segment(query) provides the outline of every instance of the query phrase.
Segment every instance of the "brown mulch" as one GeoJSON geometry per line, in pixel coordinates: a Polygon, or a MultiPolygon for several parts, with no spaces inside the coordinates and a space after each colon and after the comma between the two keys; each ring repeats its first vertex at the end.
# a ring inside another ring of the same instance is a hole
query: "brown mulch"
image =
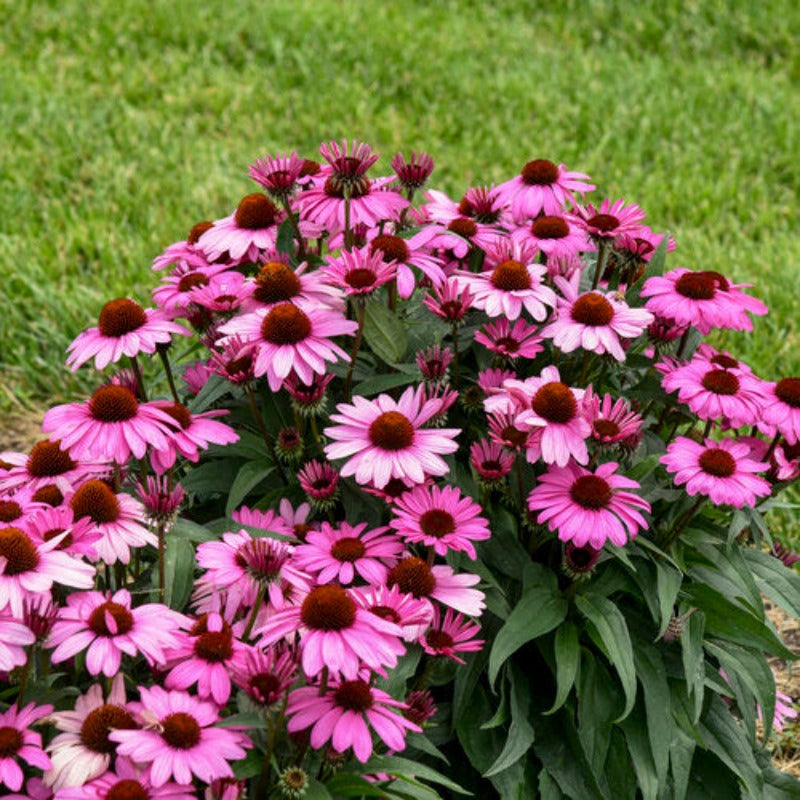
{"type": "Polygon", "coordinates": [[[32,411],[28,412],[18,412],[0,413],[0,452],[11,450],[21,452],[27,452],[39,439],[48,438],[41,432],[41,426],[43,411],[32,411]]]}

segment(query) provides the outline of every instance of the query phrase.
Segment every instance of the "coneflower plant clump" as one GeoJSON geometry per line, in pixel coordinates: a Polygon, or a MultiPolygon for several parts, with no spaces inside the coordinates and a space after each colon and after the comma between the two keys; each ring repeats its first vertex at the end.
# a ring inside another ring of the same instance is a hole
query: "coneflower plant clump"
{"type": "Polygon", "coordinates": [[[264,155],[249,166],[246,194],[215,219],[187,220],[187,235],[155,258],[152,302],[111,297],[68,347],[67,367],[97,371],[93,392],[45,413],[42,438],[27,452],[0,452],[0,795],[38,800],[146,800],[377,797],[627,798],[796,797],[797,784],[771,767],[770,732],[792,713],[791,699],[777,693],[767,657],[793,658],[765,616],[763,596],[800,617],[800,583],[789,551],[771,538],[765,516],[780,491],[800,476],[800,376],[759,374],[714,339],[719,330],[749,331],[767,309],[748,286],[695,263],[688,252],[673,266],[674,239],[647,226],[645,210],[625,199],[596,197],[591,177],[544,158],[534,158],[500,186],[471,186],[458,198],[428,187],[434,161],[427,153],[397,154],[383,171],[367,143],[324,142],[316,160],[289,153],[264,155]]]}

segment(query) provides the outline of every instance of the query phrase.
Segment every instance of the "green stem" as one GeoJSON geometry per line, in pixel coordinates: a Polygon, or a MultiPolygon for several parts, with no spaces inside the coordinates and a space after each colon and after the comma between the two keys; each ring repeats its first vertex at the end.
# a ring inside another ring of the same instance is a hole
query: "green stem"
{"type": "Polygon", "coordinates": [[[159,589],[159,602],[164,603],[165,599],[165,532],[163,523],[159,523],[157,528],[158,546],[158,567],[159,589]]]}
{"type": "Polygon", "coordinates": [[[271,454],[274,448],[274,443],[258,406],[256,398],[252,386],[248,385],[247,390],[248,397],[251,413],[258,427],[267,448],[267,452],[271,454]]]}
{"type": "Polygon", "coordinates": [[[298,249],[297,256],[300,261],[304,261],[306,257],[305,243],[299,228],[298,222],[291,208],[288,198],[284,196],[282,199],[282,204],[292,227],[294,235],[298,245],[298,249]]]}
{"type": "Polygon", "coordinates": [[[254,625],[257,616],[260,610],[264,598],[266,586],[262,583],[259,588],[255,603],[246,627],[243,634],[242,639],[246,642],[248,641],[254,625]]]}
{"type": "Polygon", "coordinates": [[[344,398],[345,402],[349,402],[351,398],[351,393],[353,374],[357,356],[361,346],[362,341],[365,316],[365,301],[360,298],[357,302],[357,318],[358,326],[352,351],[344,388],[344,398]]]}
{"type": "Polygon", "coordinates": [[[459,376],[460,372],[459,353],[458,330],[458,323],[454,321],[452,325],[453,355],[453,385],[458,392],[459,386],[459,376]]]}
{"type": "Polygon", "coordinates": [[[680,359],[682,356],[688,341],[689,336],[692,329],[690,325],[681,337],[678,347],[676,351],[676,358],[680,359]]]}
{"type": "Polygon", "coordinates": [[[345,203],[344,212],[345,231],[344,236],[344,241],[345,249],[349,251],[353,248],[354,242],[354,237],[350,226],[351,196],[351,189],[349,186],[344,189],[344,199],[345,203]]]}
{"type": "Polygon", "coordinates": [[[662,548],[666,553],[683,532],[694,516],[696,512],[707,498],[702,494],[689,509],[677,519],[673,527],[667,536],[662,548]]]}
{"type": "Polygon", "coordinates": [[[310,423],[313,436],[318,450],[321,457],[324,457],[324,450],[315,415],[310,416],[310,423]]]}
{"type": "Polygon", "coordinates": [[[164,367],[171,394],[175,403],[180,403],[180,401],[170,364],[165,349],[157,348],[160,357],[164,367]]]}
{"type": "Polygon", "coordinates": [[[141,368],[135,355],[128,357],[137,382],[138,395],[143,402],[147,402],[147,395],[141,368]]]}
{"type": "Polygon", "coordinates": [[[610,241],[602,237],[598,244],[598,252],[597,263],[592,285],[592,289],[596,289],[604,271],[607,259],[610,241]]]}

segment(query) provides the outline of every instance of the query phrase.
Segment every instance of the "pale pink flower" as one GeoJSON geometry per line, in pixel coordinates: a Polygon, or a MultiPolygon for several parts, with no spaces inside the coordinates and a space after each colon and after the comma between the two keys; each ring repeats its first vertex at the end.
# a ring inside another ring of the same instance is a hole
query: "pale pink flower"
{"type": "Polygon", "coordinates": [[[411,594],[416,598],[425,598],[437,600],[443,604],[470,616],[479,617],[485,607],[483,591],[471,588],[480,581],[480,576],[466,573],[455,574],[451,567],[444,565],[430,566],[422,559],[412,556],[406,556],[389,573],[388,586],[397,586],[401,592],[411,594]]]}
{"type": "Polygon", "coordinates": [[[416,598],[411,593],[402,593],[397,585],[376,585],[356,587],[351,595],[358,605],[374,614],[399,626],[403,640],[407,642],[415,642],[430,624],[434,606],[425,598],[416,598]]]}
{"type": "Polygon", "coordinates": [[[246,749],[252,746],[249,738],[239,731],[212,727],[219,719],[219,712],[213,703],[205,702],[180,691],[166,691],[157,686],[151,688],[139,687],[141,701],[138,705],[140,719],[148,726],[144,730],[113,730],[108,737],[118,743],[117,751],[138,763],[150,766],[150,779],[153,786],[160,787],[173,778],[178,784],[189,785],[195,776],[207,784],[220,777],[232,777],[233,773],[229,761],[236,761],[246,757],[246,749]]]}
{"type": "Polygon", "coordinates": [[[60,663],[86,650],[86,668],[93,677],[101,673],[110,678],[120,672],[122,654],[133,657],[141,653],[151,666],[165,663],[164,649],[177,645],[179,628],[187,623],[186,618],[162,604],[152,603],[131,608],[131,594],[123,588],[111,596],[95,591],[74,593],[67,596],[66,605],[60,610],[47,642],[47,647],[54,648],[50,658],[55,663],[60,663]]]}
{"type": "Polygon", "coordinates": [[[222,273],[228,276],[235,274],[241,277],[241,273],[237,273],[231,270],[227,264],[213,264],[188,270],[180,269],[163,278],[158,286],[152,290],[151,295],[154,303],[164,312],[171,317],[181,316],[185,315],[187,309],[194,300],[196,291],[208,286],[214,278],[222,273]]]}
{"type": "Polygon", "coordinates": [[[288,501],[284,497],[281,501],[281,512],[277,513],[271,509],[264,510],[252,509],[246,506],[242,506],[232,512],[231,516],[233,520],[243,525],[274,533],[280,536],[294,537],[293,527],[295,523],[302,514],[305,506],[306,517],[311,506],[302,503],[290,522],[284,511],[284,500],[288,501]]]}
{"type": "Polygon", "coordinates": [[[15,668],[26,663],[28,656],[25,648],[35,642],[37,637],[33,631],[19,618],[7,609],[0,613],[0,672],[9,673],[15,668]]]}
{"type": "Polygon", "coordinates": [[[490,233],[494,230],[491,226],[501,223],[509,223],[511,218],[505,219],[506,214],[504,206],[498,195],[497,189],[493,187],[472,187],[467,189],[461,200],[457,203],[440,190],[430,190],[425,193],[425,211],[432,221],[447,225],[454,220],[460,218],[466,218],[472,220],[485,233],[490,233]]]}
{"type": "Polygon", "coordinates": [[[428,239],[423,232],[406,239],[393,235],[380,233],[371,238],[368,232],[367,237],[370,241],[369,248],[372,253],[381,257],[383,261],[393,265],[396,270],[398,295],[404,299],[409,298],[417,286],[416,276],[410,267],[417,267],[433,286],[441,286],[446,279],[441,260],[427,252],[425,246],[428,239]]]}
{"type": "Polygon", "coordinates": [[[675,485],[681,486],[685,484],[687,493],[691,496],[702,495],[709,497],[715,505],[730,505],[736,508],[755,505],[759,497],[770,496],[770,485],[765,479],[754,474],[768,470],[769,464],[752,460],[749,445],[729,439],[717,441],[706,439],[701,444],[686,437],[680,436],[668,445],[666,453],[659,459],[674,476],[675,485]]]}
{"type": "Polygon", "coordinates": [[[564,467],[550,466],[546,472],[538,478],[538,483],[528,496],[527,504],[530,511],[538,511],[537,520],[539,524],[547,524],[551,531],[557,531],[560,541],[568,541],[581,548],[587,544],[599,550],[608,540],[621,547],[640,530],[649,528],[647,522],[640,512],[650,512],[650,504],[634,493],[626,490],[640,488],[637,482],[617,473],[618,463],[608,462],[598,466],[593,472],[572,462],[564,467]]]}
{"type": "Polygon", "coordinates": [[[100,313],[98,326],[84,331],[69,345],[66,364],[74,372],[83,364],[94,357],[96,369],[102,369],[110,363],[120,360],[123,355],[133,357],[140,353],[153,354],[158,344],[169,344],[173,335],[190,335],[190,331],[170,319],[157,309],[144,309],[134,301],[126,298],[119,298],[106,303],[100,313]]]}
{"type": "Polygon", "coordinates": [[[420,427],[441,411],[441,401],[437,399],[424,400],[423,387],[408,387],[397,401],[383,393],[372,401],[356,395],[352,404],[338,404],[337,412],[329,417],[336,425],[325,429],[325,434],[334,441],[325,447],[326,456],[331,460],[348,458],[341,471],[343,477],[354,475],[359,484],[374,483],[377,488],[383,488],[392,477],[413,483],[422,483],[427,475],[439,476],[447,473],[449,468],[441,456],[455,452],[458,447],[456,439],[461,429],[424,429],[420,427]]]}
{"type": "Polygon", "coordinates": [[[304,309],[323,307],[342,312],[345,307],[343,294],[341,290],[329,284],[321,270],[309,271],[309,263],[303,262],[295,270],[282,260],[285,256],[280,255],[261,265],[253,281],[255,286],[249,298],[243,303],[242,312],[247,313],[261,309],[269,309],[278,304],[290,301],[304,309]]]}
{"type": "Polygon", "coordinates": [[[321,696],[318,686],[301,687],[290,694],[286,713],[288,717],[287,729],[291,733],[311,728],[310,740],[311,748],[319,749],[329,740],[335,751],[342,753],[351,747],[356,758],[363,763],[368,760],[374,748],[368,724],[372,727],[384,743],[393,751],[402,751],[405,747],[405,737],[408,731],[420,732],[422,728],[391,709],[405,709],[405,704],[392,698],[384,691],[370,685],[360,678],[329,684],[329,690],[321,696]]]}
{"type": "Polygon", "coordinates": [[[800,378],[794,377],[788,377],[776,382],[763,382],[762,414],[758,423],[760,431],[768,435],[782,434],[789,444],[794,444],[800,441],[800,378]]]}
{"type": "Polygon", "coordinates": [[[55,485],[63,495],[67,494],[75,484],[80,482],[85,476],[105,470],[106,467],[90,462],[81,462],[73,460],[68,452],[60,448],[60,441],[40,440],[26,453],[7,451],[0,453],[0,458],[7,466],[5,472],[0,473],[0,493],[13,492],[23,486],[33,491],[45,486],[55,485]]]}
{"type": "Polygon", "coordinates": [[[537,216],[533,221],[515,229],[510,234],[513,241],[532,247],[534,251],[543,253],[549,259],[564,260],[573,258],[592,248],[585,232],[569,215],[557,215],[537,216]]]}

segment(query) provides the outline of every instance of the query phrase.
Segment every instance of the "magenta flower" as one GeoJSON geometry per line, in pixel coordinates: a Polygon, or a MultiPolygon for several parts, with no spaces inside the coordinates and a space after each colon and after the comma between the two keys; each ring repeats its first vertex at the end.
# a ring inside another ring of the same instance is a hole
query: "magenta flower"
{"type": "Polygon", "coordinates": [[[481,650],[484,644],[483,640],[472,638],[480,633],[480,625],[466,619],[460,614],[454,614],[453,610],[448,608],[442,618],[438,607],[434,607],[432,624],[430,628],[419,641],[426,653],[433,656],[445,656],[461,664],[466,664],[464,660],[456,655],[457,652],[476,652],[481,650]]]}
{"type": "Polygon", "coordinates": [[[559,215],[537,216],[531,223],[514,229],[511,234],[512,240],[522,245],[530,247],[536,252],[542,252],[549,259],[565,261],[573,258],[591,249],[591,245],[588,240],[585,232],[569,215],[559,215]]]}
{"type": "Polygon", "coordinates": [[[433,286],[433,295],[427,294],[422,301],[430,311],[446,321],[452,323],[460,322],[466,314],[472,304],[473,296],[469,290],[461,287],[457,279],[451,277],[441,286],[433,286]]]}
{"type": "Polygon", "coordinates": [[[641,529],[648,529],[648,523],[639,511],[650,512],[650,503],[628,490],[639,488],[639,483],[616,473],[618,463],[608,462],[601,465],[593,472],[573,463],[563,467],[551,466],[538,480],[538,484],[528,495],[528,507],[531,512],[539,511],[537,518],[539,524],[547,524],[551,531],[557,531],[560,540],[582,547],[588,544],[599,550],[608,540],[621,547],[641,529]]]}
{"type": "Polygon", "coordinates": [[[112,679],[108,698],[104,699],[102,687],[98,684],[93,684],[86,693],[77,698],[74,710],[59,711],[50,715],[49,719],[60,733],[46,746],[54,766],[44,774],[44,783],[58,792],[62,787],[80,786],[98,777],[108,770],[117,749],[115,742],[109,738],[112,731],[137,728],[136,720],[126,704],[124,677],[121,673],[112,679]]]}
{"type": "Polygon", "coordinates": [[[384,585],[377,585],[356,587],[351,595],[359,605],[374,614],[399,626],[405,642],[415,642],[429,625],[432,617],[433,606],[426,598],[417,598],[408,593],[402,593],[397,585],[390,586],[384,585]]]}
{"type": "Polygon", "coordinates": [[[752,331],[752,322],[748,314],[765,315],[768,309],[762,302],[742,292],[749,284],[734,284],[718,273],[711,271],[691,271],[685,268],[677,268],[660,276],[648,278],[642,289],[641,296],[647,298],[646,308],[657,315],[673,319],[679,325],[693,325],[705,336],[714,328],[752,331]]]}
{"type": "Polygon", "coordinates": [[[240,273],[233,272],[227,264],[213,264],[188,270],[178,269],[162,279],[159,285],[151,291],[151,295],[154,303],[169,317],[186,316],[189,305],[195,301],[196,291],[208,286],[216,276],[222,273],[228,276],[236,274],[242,277],[240,273]]]}
{"type": "Polygon", "coordinates": [[[342,250],[338,256],[327,255],[327,265],[321,269],[321,273],[330,285],[342,288],[348,297],[354,296],[362,298],[370,295],[383,285],[394,279],[397,274],[396,262],[384,260],[383,254],[372,251],[369,247],[342,250]]]}
{"type": "Polygon", "coordinates": [[[517,319],[512,326],[507,319],[501,317],[495,321],[487,324],[480,330],[475,333],[475,340],[492,351],[513,360],[519,357],[529,359],[535,358],[543,350],[542,337],[537,333],[538,329],[521,318],[517,319]]]}
{"type": "Polygon", "coordinates": [[[410,594],[417,598],[425,598],[437,600],[443,604],[470,616],[479,617],[485,607],[484,593],[479,590],[470,588],[480,581],[480,576],[466,573],[455,574],[451,567],[444,565],[430,567],[424,560],[413,556],[408,556],[401,560],[391,571],[388,578],[388,586],[397,586],[402,593],[410,594]]]}
{"type": "Polygon", "coordinates": [[[93,529],[101,535],[92,545],[99,558],[107,564],[121,563],[129,564],[131,555],[131,547],[157,546],[157,536],[142,524],[145,514],[143,505],[127,493],[115,494],[103,480],[90,480],[81,485],[68,500],[76,521],[87,519],[91,521],[93,529]]]}
{"type": "Polygon", "coordinates": [[[76,556],[83,556],[92,561],[97,560],[98,554],[95,545],[102,535],[89,518],[75,519],[73,510],[69,506],[61,505],[57,507],[47,507],[32,512],[20,521],[19,527],[29,534],[34,542],[39,544],[58,538],[57,549],[76,556]]]}
{"type": "Polygon", "coordinates": [[[41,735],[31,729],[33,724],[53,711],[52,705],[38,706],[31,703],[22,708],[13,705],[6,711],[0,714],[0,785],[5,785],[13,791],[17,791],[22,787],[24,775],[17,761],[19,759],[33,767],[43,770],[52,769],[52,763],[42,748],[41,735]]]}
{"type": "Polygon", "coordinates": [[[681,435],[668,445],[666,453],[660,459],[670,473],[674,473],[674,482],[679,486],[686,484],[686,491],[690,496],[701,495],[709,497],[715,505],[730,505],[736,508],[755,505],[759,497],[767,497],[770,493],[770,485],[765,479],[754,474],[767,470],[769,465],[750,458],[751,449],[747,444],[728,439],[717,441],[706,438],[702,444],[681,435]]]}
{"type": "Polygon", "coordinates": [[[363,665],[381,674],[384,667],[395,667],[398,656],[406,651],[399,639],[401,631],[395,624],[359,607],[348,592],[339,586],[327,585],[313,588],[298,606],[289,606],[275,612],[254,634],[262,636],[259,646],[263,648],[286,637],[301,633],[302,669],[308,677],[314,677],[326,668],[332,673],[341,675],[346,679],[355,679],[363,665]]]}
{"type": "Polygon", "coordinates": [[[234,776],[229,761],[241,760],[246,754],[245,748],[252,746],[249,738],[236,730],[212,727],[219,719],[219,713],[213,704],[201,701],[184,692],[170,691],[155,686],[151,688],[140,687],[139,716],[149,727],[139,730],[115,730],[108,735],[111,740],[118,743],[117,752],[143,765],[150,765],[150,780],[155,788],[165,785],[172,776],[178,784],[189,785],[195,776],[207,784],[217,778],[234,776]]]}
{"type": "Polygon", "coordinates": [[[145,485],[138,481],[136,485],[136,493],[142,503],[146,519],[156,526],[160,524],[170,527],[175,520],[179,509],[186,495],[185,489],[178,483],[171,487],[171,480],[166,476],[147,476],[145,485]]]}
{"type": "Polygon", "coordinates": [[[150,779],[150,769],[137,766],[127,758],[119,757],[116,761],[114,768],[82,786],[64,787],[57,793],[58,800],[122,800],[197,800],[193,787],[182,786],[170,781],[159,787],[154,787],[150,779]]]}
{"type": "Polygon", "coordinates": [[[184,405],[176,402],[154,401],[155,405],[175,421],[176,428],[169,433],[167,447],[150,451],[151,463],[157,473],[162,474],[174,465],[178,454],[192,462],[196,463],[199,459],[199,450],[208,448],[210,444],[224,445],[233,443],[239,440],[239,435],[229,426],[213,419],[227,414],[228,410],[220,409],[194,414],[184,405]]]}
{"type": "Polygon", "coordinates": [[[48,542],[37,543],[24,531],[15,527],[0,528],[0,611],[8,607],[13,615],[18,618],[22,616],[26,599],[49,592],[54,583],[88,590],[94,585],[95,569],[82,561],[56,549],[61,539],[57,537],[48,542]]]}
{"type": "Polygon", "coordinates": [[[187,239],[172,244],[160,255],[153,260],[152,271],[160,271],[177,263],[176,270],[188,270],[200,268],[209,265],[204,253],[196,245],[201,235],[214,225],[211,221],[205,220],[194,225],[190,231],[187,239]]]}
{"type": "Polygon", "coordinates": [[[261,251],[273,249],[276,245],[278,229],[286,215],[265,195],[260,193],[253,193],[242,198],[233,214],[215,221],[212,226],[201,235],[196,246],[203,251],[209,261],[214,261],[227,252],[230,258],[236,260],[243,258],[252,262],[256,261],[261,251]]]}
{"type": "Polygon", "coordinates": [[[231,628],[218,613],[212,612],[200,618],[187,634],[175,638],[175,644],[170,646],[168,656],[172,666],[164,682],[166,689],[187,689],[196,683],[198,696],[203,700],[212,699],[220,708],[227,703],[231,692],[230,666],[236,653],[243,647],[233,635],[231,628]]]}
{"type": "Polygon", "coordinates": [[[591,386],[587,388],[583,401],[583,407],[586,415],[591,424],[591,438],[605,445],[618,443],[629,447],[637,445],[641,437],[643,423],[641,415],[631,410],[629,404],[621,398],[615,400],[610,394],[606,393],[602,398],[594,393],[591,386]]]}
{"type": "Polygon", "coordinates": [[[426,200],[425,211],[432,221],[447,225],[458,218],[466,218],[473,221],[485,233],[492,233],[496,224],[511,221],[504,219],[505,213],[504,205],[499,199],[497,189],[492,187],[471,187],[466,191],[461,200],[457,203],[442,192],[437,190],[430,190],[425,193],[426,200]]]}
{"type": "Polygon", "coordinates": [[[765,396],[762,401],[762,415],[759,421],[759,430],[768,435],[773,435],[777,432],[783,435],[787,442],[792,445],[800,442],[800,378],[790,377],[782,379],[776,383],[764,382],[763,389],[765,396]]]}
{"type": "Polygon", "coordinates": [[[330,339],[336,335],[354,335],[358,327],[357,322],[345,318],[344,314],[322,307],[303,310],[290,302],[282,302],[272,307],[269,311],[261,310],[235,318],[221,327],[219,332],[229,335],[240,335],[245,342],[252,342],[255,346],[253,367],[255,376],[259,377],[266,374],[270,388],[274,392],[278,391],[292,370],[305,385],[310,384],[315,373],[321,375],[325,373],[325,361],[335,362],[338,358],[349,362],[350,356],[330,339]]]}
{"type": "Polygon", "coordinates": [[[441,260],[427,252],[425,245],[428,237],[421,232],[407,239],[395,235],[383,234],[376,235],[371,239],[369,247],[372,253],[380,256],[385,263],[394,264],[397,274],[397,283],[398,295],[404,299],[408,299],[416,287],[416,277],[410,267],[417,267],[434,286],[441,286],[446,279],[441,260]]]}
{"type": "Polygon", "coordinates": [[[536,159],[526,163],[519,175],[497,186],[497,196],[504,204],[510,204],[513,217],[517,220],[531,219],[541,214],[558,214],[565,210],[570,203],[575,204],[574,193],[593,191],[596,187],[582,179],[589,178],[585,174],[567,171],[564,165],[558,165],[546,159],[536,159]]]}
{"type": "Polygon", "coordinates": [[[434,164],[433,158],[427,152],[412,152],[408,162],[400,151],[391,159],[391,165],[401,186],[411,192],[420,189],[426,182],[433,170],[434,164]]]}
{"type": "Polygon", "coordinates": [[[678,392],[678,400],[688,405],[691,411],[704,420],[724,420],[735,428],[754,425],[762,418],[763,383],[750,373],[737,369],[725,369],[703,359],[696,359],[669,371],[661,381],[666,392],[678,392]]]}
{"type": "Polygon", "coordinates": [[[242,506],[238,509],[234,510],[231,516],[234,521],[247,526],[289,537],[294,537],[293,525],[305,510],[306,517],[311,507],[307,504],[300,505],[290,523],[284,511],[284,497],[281,501],[280,514],[270,509],[264,510],[252,509],[246,506],[242,506]]]}
{"type": "Polygon", "coordinates": [[[335,440],[324,448],[329,459],[349,458],[340,472],[343,477],[353,475],[359,484],[373,483],[379,489],[384,487],[392,477],[415,483],[423,483],[426,475],[441,476],[450,470],[441,456],[455,452],[458,447],[456,439],[461,429],[425,430],[421,426],[441,411],[441,401],[437,399],[424,400],[422,388],[408,387],[397,401],[384,393],[371,401],[359,396],[353,398],[353,404],[338,404],[337,413],[329,418],[338,425],[325,429],[325,435],[335,440]]]}
{"type": "Polygon", "coordinates": [[[481,480],[490,483],[498,483],[512,470],[514,459],[511,454],[503,450],[497,442],[481,439],[470,446],[470,462],[481,480]]]}
{"type": "Polygon", "coordinates": [[[447,485],[442,488],[435,486],[418,486],[399,497],[392,509],[394,516],[389,524],[407,543],[420,543],[433,549],[439,556],[446,556],[449,550],[464,551],[473,561],[477,556],[473,542],[487,539],[491,536],[487,520],[480,516],[482,509],[468,497],[463,497],[457,487],[447,485]]]}
{"type": "Polygon", "coordinates": [[[132,454],[137,458],[143,458],[148,446],[161,450],[168,446],[168,435],[175,426],[174,420],[153,403],[140,403],[128,389],[120,386],[106,385],[96,390],[87,402],[55,406],[45,413],[41,429],[61,441],[61,446],[73,459],[111,461],[124,465],[132,454]]]}
{"type": "Polygon", "coordinates": [[[73,372],[94,357],[96,369],[102,369],[110,363],[119,361],[123,355],[133,357],[140,353],[154,353],[158,344],[169,344],[173,335],[190,335],[190,331],[181,325],[172,321],[160,311],[153,309],[144,309],[134,301],[126,298],[121,298],[107,302],[99,314],[98,327],[88,329],[79,335],[68,347],[69,355],[66,362],[73,372]]]}
{"type": "Polygon", "coordinates": [[[636,204],[626,205],[623,199],[612,202],[605,198],[598,209],[590,203],[585,206],[577,205],[570,216],[579,225],[591,236],[595,239],[615,239],[623,233],[634,237],[638,233],[646,216],[645,212],[636,204]]]}
{"type": "Polygon", "coordinates": [[[73,593],[67,597],[66,606],[60,610],[47,642],[47,646],[55,648],[50,656],[53,663],[60,663],[86,650],[86,668],[91,675],[95,676],[101,673],[110,678],[119,673],[122,654],[134,657],[138,654],[143,655],[151,666],[165,663],[164,649],[177,645],[179,628],[188,624],[186,618],[162,604],[145,604],[131,609],[131,594],[122,588],[111,596],[96,591],[73,593]]]}
{"type": "Polygon", "coordinates": [[[311,531],[307,534],[305,543],[294,548],[293,560],[299,568],[315,575],[318,584],[326,584],[336,580],[343,586],[353,582],[357,574],[370,584],[380,584],[385,582],[389,567],[395,564],[403,548],[402,542],[384,526],[366,532],[367,522],[354,527],[343,521],[336,528],[323,521],[320,531],[311,531]]]}
{"type": "Polygon", "coordinates": [[[520,317],[523,307],[536,321],[543,321],[556,303],[556,293],[542,282],[547,273],[546,267],[534,262],[535,252],[533,248],[503,240],[499,245],[486,251],[486,269],[479,274],[459,269],[456,274],[460,289],[468,289],[473,296],[472,307],[484,310],[488,317],[504,317],[512,321],[520,317]]]}
{"type": "Polygon", "coordinates": [[[232,679],[237,686],[247,693],[250,698],[261,706],[270,706],[278,702],[297,678],[298,666],[296,654],[289,648],[276,644],[265,652],[255,647],[243,646],[234,656],[229,666],[232,679]]]}
{"type": "Polygon", "coordinates": [[[390,708],[405,709],[405,704],[392,698],[386,692],[371,686],[360,678],[330,684],[328,691],[321,697],[317,686],[301,687],[290,694],[287,709],[288,720],[287,728],[290,733],[301,731],[311,727],[310,742],[312,748],[320,748],[329,740],[335,751],[342,753],[351,747],[356,758],[363,763],[368,760],[374,748],[368,724],[372,727],[384,743],[393,751],[402,751],[405,747],[405,738],[408,731],[420,732],[421,728],[390,708]]]}
{"type": "Polygon", "coordinates": [[[578,292],[579,274],[575,273],[571,282],[559,277],[555,278],[555,282],[565,297],[557,299],[557,318],[541,330],[542,337],[552,339],[554,344],[563,352],[568,353],[580,348],[599,354],[609,353],[618,361],[625,361],[625,353],[619,339],[634,339],[640,336],[654,320],[653,314],[644,309],[632,308],[617,298],[614,292],[604,294],[598,291],[578,292]]]}
{"type": "Polygon", "coordinates": [[[262,158],[256,160],[248,169],[248,175],[263,188],[276,200],[287,200],[295,191],[297,181],[303,171],[305,161],[294,151],[289,154],[280,153],[276,155],[267,154],[262,158]]]}

